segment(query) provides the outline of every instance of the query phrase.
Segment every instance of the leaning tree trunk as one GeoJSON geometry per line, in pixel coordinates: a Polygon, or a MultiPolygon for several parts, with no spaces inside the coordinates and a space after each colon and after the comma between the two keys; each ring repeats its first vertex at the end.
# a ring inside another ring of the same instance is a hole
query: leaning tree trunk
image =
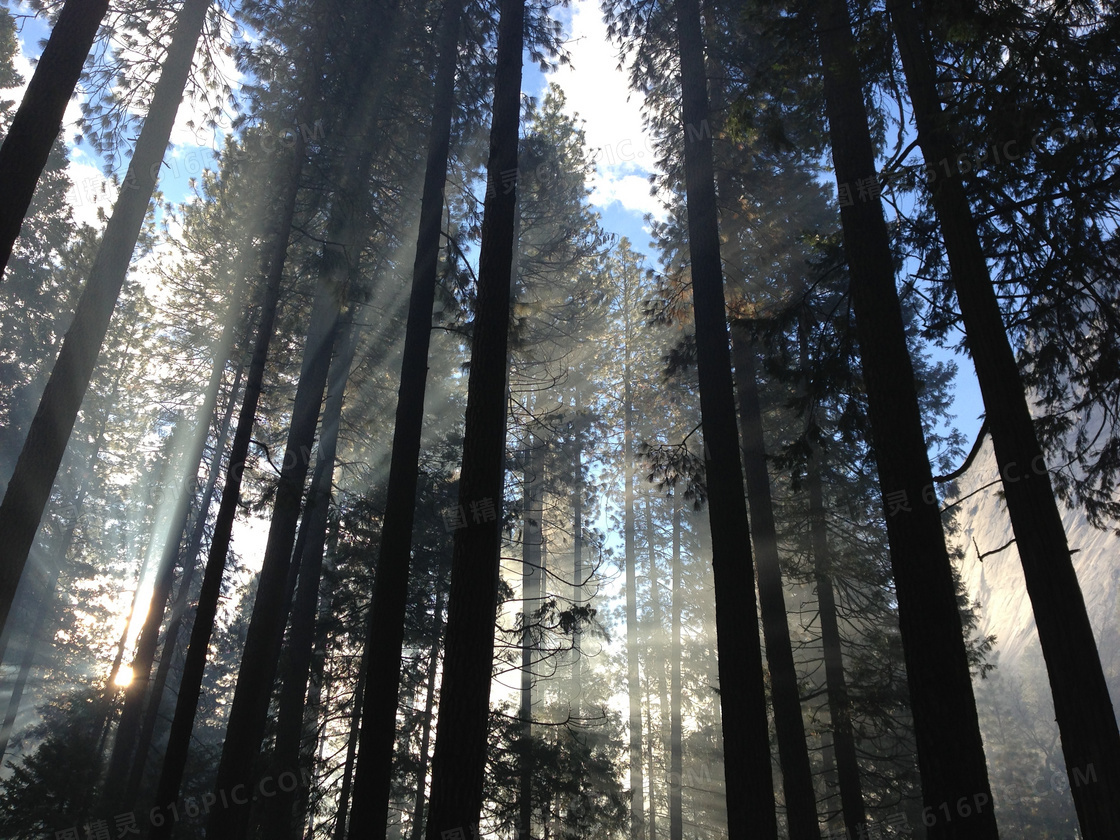
{"type": "Polygon", "coordinates": [[[687,218],[695,316],[697,356],[715,585],[717,637],[729,840],[744,840],[748,837],[775,840],[777,832],[763,668],[748,520],[738,445],[715,194],[711,136],[708,126],[708,103],[698,0],[676,0],[681,71],[687,218]]]}
{"type": "MultiPolygon", "coordinates": [[[[273,336],[289,235],[294,217],[305,156],[302,135],[297,131],[296,140],[282,178],[282,203],[276,226],[266,246],[263,261],[265,283],[260,317],[241,408],[231,447],[219,509],[215,522],[168,742],[157,787],[156,808],[166,809],[177,801],[184,771],[205,668],[208,647],[216,616],[222,580],[232,536],[232,528],[239,502],[241,481],[246,462],[270,344],[273,336]]],[[[174,825],[164,812],[164,822],[150,834],[151,840],[169,840],[174,825]]]]}
{"type": "Polygon", "coordinates": [[[165,633],[159,665],[149,693],[129,772],[124,801],[129,809],[135,803],[146,774],[149,755],[156,727],[160,717],[160,709],[165,688],[178,648],[180,630],[186,616],[193,581],[198,565],[198,555],[204,538],[207,517],[214,495],[221,467],[223,455],[244,370],[243,364],[238,367],[219,426],[210,463],[206,485],[200,499],[187,544],[182,553],[184,569],[165,633]]]}
{"type": "MultiPolygon", "coordinates": [[[[278,659],[282,629],[289,607],[287,581],[311,451],[339,326],[342,291],[338,284],[320,279],[313,306],[281,470],[277,483],[268,538],[230,712],[215,788],[217,794],[248,783],[263,739],[278,659]]],[[[249,803],[233,803],[231,807],[212,811],[206,836],[227,840],[243,835],[250,810],[249,803]]]]}
{"type": "Polygon", "coordinates": [[[0,189],[5,197],[0,203],[0,276],[1,280],[42,172],[60,130],[64,115],[101,22],[109,8],[109,0],[66,0],[0,148],[0,189]]]}
{"type": "Polygon", "coordinates": [[[732,327],[733,360],[742,436],[743,460],[754,546],[757,562],[758,587],[767,662],[769,667],[774,716],[790,840],[820,840],[820,831],[817,818],[815,794],[785,603],[769,474],[766,458],[761,406],[757,382],[757,364],[746,324],[734,323],[732,327]]]}
{"type": "Polygon", "coordinates": [[[462,0],[447,0],[439,40],[440,59],[436,77],[418,234],[402,360],[386,501],[377,566],[377,584],[373,593],[369,634],[365,644],[372,658],[371,671],[380,676],[366,691],[361,717],[360,746],[354,781],[355,798],[352,821],[368,832],[381,833],[387,824],[389,806],[409,570],[432,319],[437,274],[444,189],[447,177],[462,0]]]}
{"type": "MultiPolygon", "coordinates": [[[[888,230],[879,201],[844,202],[841,218],[850,271],[850,291],[859,340],[873,444],[886,517],[925,809],[931,840],[998,837],[953,576],[933,484],[895,278],[888,230]]],[[[876,176],[875,158],[849,16],[844,0],[822,0],[816,22],[822,61],[825,102],[837,181],[842,189],[876,176]]]]}
{"type": "MultiPolygon", "coordinates": [[[[297,542],[304,550],[296,552],[299,571],[298,588],[292,610],[286,671],[279,697],[273,764],[277,775],[284,772],[294,772],[297,778],[304,725],[304,702],[312,659],[325,544],[344,393],[361,332],[350,319],[340,352],[331,366],[315,468],[297,542]]],[[[291,836],[293,831],[293,808],[302,778],[294,789],[280,790],[264,814],[265,836],[282,840],[291,836]]]]}
{"type": "MultiPolygon", "coordinates": [[[[487,172],[491,187],[486,198],[481,243],[459,496],[460,506],[488,504],[499,513],[492,519],[455,530],[445,654],[432,771],[433,778],[426,832],[427,840],[441,840],[445,832],[458,829],[477,837],[482,802],[499,578],[507,397],[508,341],[517,185],[503,186],[503,175],[517,171],[525,0],[502,0],[498,36],[493,116],[487,172]]],[[[384,825],[354,824],[350,837],[383,836],[384,825]]]]}
{"type": "MultiPolygon", "coordinates": [[[[1016,360],[1006,332],[972,211],[960,175],[954,174],[931,184],[932,203],[938,216],[969,347],[983,399],[1008,510],[1050,682],[1067,772],[1082,834],[1088,840],[1103,840],[1120,837],[1120,734],[1083,596],[1072,562],[1066,534],[1033,422],[1016,360]]],[[[945,126],[931,54],[919,16],[910,0],[902,0],[891,12],[914,112],[920,146],[928,166],[958,159],[958,151],[945,126]]]]}
{"type": "Polygon", "coordinates": [[[240,324],[239,310],[245,285],[244,279],[240,279],[230,299],[225,328],[214,345],[211,374],[181,463],[183,479],[173,489],[175,501],[156,574],[156,580],[143,624],[138,637],[132,663],[132,678],[125,691],[124,703],[108,768],[102,800],[108,813],[127,812],[132,803],[125,801],[129,771],[141,727],[144,704],[149,692],[151,671],[158,645],[159,634],[174,581],[174,572],[180,556],[181,540],[186,530],[207,440],[237,328],[240,324]]]}
{"type": "MultiPolygon", "coordinates": [[[[90,450],[86,456],[81,481],[74,497],[73,508],[74,514],[50,560],[52,565],[39,595],[39,607],[32,619],[32,628],[16,681],[13,686],[6,715],[0,730],[0,764],[6,752],[36,652],[37,642],[50,611],[48,605],[54,596],[59,576],[79,524],[79,516],[87,496],[94,468],[105,439],[109,418],[108,413],[103,413],[98,420],[98,430],[90,450]]],[[[115,403],[122,384],[123,371],[118,370],[114,378],[108,402],[115,403]]],[[[132,347],[131,340],[126,347],[126,351],[132,347]]]]}
{"type": "MultiPolygon", "coordinates": [[[[374,155],[373,136],[387,91],[384,80],[401,37],[398,0],[372,3],[367,24],[374,36],[361,47],[356,58],[364,75],[356,93],[359,100],[346,121],[354,127],[356,139],[347,145],[337,170],[337,188],[332,197],[314,307],[287,442],[285,459],[278,485],[259,584],[232,704],[215,786],[216,793],[249,783],[266,728],[269,703],[280,650],[280,639],[289,606],[287,580],[309,458],[324,392],[334,346],[337,340],[343,301],[355,290],[363,238],[362,208],[369,202],[366,194],[374,155]]],[[[210,812],[208,835],[220,840],[233,840],[243,835],[251,809],[248,803],[210,812]]]]}
{"type": "Polygon", "coordinates": [[[127,172],[88,279],[39,404],[0,507],[0,628],[5,624],[16,589],[101,348],[154,189],[159,167],[167,146],[210,0],[186,0],[184,5],[127,172]]]}

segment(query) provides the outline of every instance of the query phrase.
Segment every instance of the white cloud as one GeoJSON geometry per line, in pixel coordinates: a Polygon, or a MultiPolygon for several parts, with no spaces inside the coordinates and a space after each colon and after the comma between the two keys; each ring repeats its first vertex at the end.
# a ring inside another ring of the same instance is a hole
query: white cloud
{"type": "Polygon", "coordinates": [[[665,215],[657,199],[650,196],[646,177],[654,172],[654,158],[651,138],[644,129],[641,115],[642,95],[629,89],[627,70],[619,68],[617,49],[607,39],[606,27],[596,0],[578,0],[572,5],[570,50],[572,64],[563,66],[550,77],[565,91],[569,113],[580,116],[598,171],[593,184],[592,203],[604,208],[617,201],[626,209],[642,214],[649,212],[660,218],[665,215]]]}
{"type": "Polygon", "coordinates": [[[596,178],[592,185],[591,201],[594,205],[605,208],[616,202],[627,209],[643,215],[649,213],[659,220],[664,220],[667,215],[659,198],[650,194],[651,187],[646,177],[639,175],[617,175],[596,178]]]}

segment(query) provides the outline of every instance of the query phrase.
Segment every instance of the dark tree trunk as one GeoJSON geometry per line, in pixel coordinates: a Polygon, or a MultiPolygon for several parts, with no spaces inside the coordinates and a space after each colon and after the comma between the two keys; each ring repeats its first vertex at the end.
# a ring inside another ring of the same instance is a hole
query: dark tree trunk
{"type": "MultiPolygon", "coordinates": [[[[141,726],[145,701],[149,694],[149,680],[157,649],[159,634],[174,581],[183,536],[186,531],[192,502],[196,497],[198,474],[205,452],[206,443],[237,328],[241,326],[239,311],[245,283],[241,280],[230,298],[226,325],[214,346],[212,370],[184,456],[181,460],[181,483],[168,489],[176,493],[174,506],[156,574],[156,579],[145,619],[138,637],[132,664],[132,678],[124,693],[124,703],[108,768],[103,799],[108,813],[126,812],[133,805],[125,799],[129,772],[141,726]]],[[[191,557],[184,563],[194,563],[191,557]]]]}
{"type": "MultiPolygon", "coordinates": [[[[264,733],[280,649],[280,639],[290,606],[287,582],[310,457],[341,316],[342,283],[330,282],[335,279],[320,278],[313,305],[281,471],[277,483],[271,521],[255,600],[245,642],[214,792],[230,791],[240,784],[249,785],[264,733]]],[[[242,837],[250,811],[249,803],[211,811],[207,835],[221,840],[242,837]]]]}
{"type": "Polygon", "coordinates": [[[672,585],[671,626],[671,682],[669,805],[670,840],[683,840],[682,779],[683,764],[682,731],[681,615],[683,601],[680,548],[681,528],[681,507],[679,497],[674,494],[672,498],[673,502],[672,585]]]}
{"type": "MultiPolygon", "coordinates": [[[[443,832],[460,828],[472,837],[478,834],[486,753],[499,577],[507,394],[508,338],[517,189],[504,186],[502,174],[517,171],[524,13],[525,0],[502,0],[498,36],[493,116],[487,172],[489,184],[482,229],[462,463],[459,486],[459,505],[492,505],[496,516],[455,530],[446,646],[432,770],[433,776],[426,840],[440,840],[443,832]]],[[[364,825],[350,837],[381,836],[384,826],[364,825]]]]}
{"type": "MultiPolygon", "coordinates": [[[[1012,347],[1009,342],[971,208],[959,175],[938,179],[931,187],[933,204],[939,220],[970,352],[983,398],[1005,496],[1051,686],[1066,767],[1081,830],[1085,840],[1107,840],[1120,836],[1120,733],[1063,525],[1012,347]]],[[[911,0],[905,0],[892,9],[892,18],[915,115],[919,141],[927,166],[957,160],[958,151],[945,127],[932,56],[924,36],[924,28],[911,0]]]]}
{"type": "Polygon", "coordinates": [[[354,698],[350,729],[348,735],[347,753],[339,797],[339,804],[333,836],[334,840],[345,840],[348,826],[348,811],[351,804],[351,794],[359,745],[361,717],[364,713],[364,695],[369,687],[369,668],[371,660],[371,649],[366,645],[360,663],[354,698]]]}
{"type": "Polygon", "coordinates": [[[0,148],[0,183],[4,198],[0,203],[0,280],[3,275],[39,179],[61,127],[65,111],[79,79],[84,62],[89,53],[101,22],[109,8],[109,0],[66,0],[0,148]]]}
{"type": "Polygon", "coordinates": [[[88,279],[39,404],[0,507],[0,628],[5,624],[16,589],[101,348],[154,189],[159,167],[167,146],[210,0],[186,0],[184,5],[127,172],[88,279]]]}
{"type": "Polygon", "coordinates": [[[419,459],[423,425],[428,353],[437,274],[444,188],[447,176],[462,0],[448,0],[444,9],[440,37],[440,63],[436,77],[419,228],[402,361],[386,503],[366,647],[370,650],[372,672],[380,676],[366,693],[361,719],[360,746],[355,775],[355,804],[352,820],[363,832],[380,834],[387,826],[403,638],[419,459]]]}
{"type": "Polygon", "coordinates": [[[812,549],[825,664],[827,694],[833,739],[832,744],[844,822],[851,837],[859,839],[865,831],[866,813],[851,717],[851,705],[846,684],[835,596],[833,586],[822,485],[818,460],[819,453],[809,462],[806,482],[809,498],[809,508],[812,549]]]}
{"type": "MultiPolygon", "coordinates": [[[[362,208],[366,206],[369,177],[374,157],[376,122],[388,89],[384,82],[403,33],[399,24],[399,0],[380,0],[369,5],[367,23],[372,37],[361,41],[356,60],[363,74],[362,83],[355,88],[358,101],[347,122],[356,127],[355,139],[347,147],[336,173],[337,189],[332,197],[311,323],[290,426],[284,464],[278,484],[261,576],[233,701],[215,787],[216,793],[250,782],[266,726],[269,703],[280,651],[280,640],[289,607],[287,580],[309,459],[333,351],[338,335],[343,302],[355,288],[364,233],[362,208]]],[[[217,840],[233,840],[243,834],[251,809],[246,805],[211,811],[207,832],[217,840]]]]}
{"type": "Polygon", "coordinates": [[[422,723],[422,734],[419,755],[418,778],[410,832],[410,840],[421,840],[423,832],[425,800],[435,694],[435,682],[439,661],[440,642],[443,625],[442,616],[444,604],[444,593],[441,583],[436,581],[436,598],[433,617],[433,627],[431,639],[431,653],[425,691],[425,705],[422,723]]]}
{"type": "MultiPolygon", "coordinates": [[[[932,497],[932,477],[895,282],[889,234],[879,201],[846,202],[841,215],[872,435],[887,524],[926,815],[932,822],[927,834],[933,840],[994,838],[998,837],[953,577],[936,497],[932,497]]],[[[817,29],[823,67],[824,95],[838,186],[851,185],[876,176],[875,159],[850,21],[844,0],[824,0],[818,8],[817,29]]]]}
{"type": "MultiPolygon", "coordinates": [[[[821,466],[821,450],[815,445],[806,468],[806,487],[808,495],[811,548],[818,601],[828,701],[832,735],[831,751],[835,760],[836,776],[841,802],[841,813],[850,838],[860,838],[866,831],[866,811],[851,715],[851,703],[847,688],[833,581],[832,557],[829,545],[821,466]]],[[[811,364],[808,347],[809,320],[803,318],[799,332],[801,370],[809,372],[811,364]]]]}
{"type": "MultiPolygon", "coordinates": [[[[273,336],[288,240],[295,211],[300,179],[305,160],[302,134],[296,132],[296,142],[281,181],[282,191],[280,212],[263,257],[265,284],[260,317],[242,404],[232,444],[219,509],[215,523],[168,742],[157,788],[156,807],[165,809],[177,801],[185,766],[204,673],[208,646],[213,629],[224,571],[240,496],[240,488],[255,419],[269,347],[273,336]]],[[[150,840],[169,840],[174,822],[164,813],[164,823],[152,831],[150,840]]]]}
{"type": "Polygon", "coordinates": [[[816,802],[785,603],[769,474],[766,457],[755,355],[746,326],[737,323],[732,326],[733,361],[742,435],[743,461],[757,569],[758,587],[767,662],[769,667],[774,716],[790,840],[819,840],[820,834],[817,817],[816,802]]]}
{"type": "MultiPolygon", "coordinates": [[[[305,698],[312,659],[324,553],[343,400],[346,384],[357,348],[360,331],[350,319],[341,350],[331,366],[315,468],[297,542],[299,581],[292,613],[288,646],[287,667],[279,697],[276,742],[273,761],[276,777],[285,772],[293,772],[299,780],[300,750],[304,726],[305,698]]],[[[293,806],[298,798],[296,789],[280,789],[274,801],[270,803],[265,814],[265,836],[280,839],[291,837],[293,832],[293,806]]],[[[302,820],[298,826],[302,835],[302,820]]]]}
{"type": "Polygon", "coordinates": [[[752,838],[775,839],[777,832],[763,669],[749,529],[738,444],[722,272],[700,16],[698,0],[676,0],[681,68],[687,216],[696,330],[696,342],[712,546],[729,840],[752,838]]]}
{"type": "Polygon", "coordinates": [[[146,774],[149,755],[171,666],[177,655],[180,631],[188,610],[191,588],[198,565],[198,557],[205,534],[207,515],[213,499],[222,463],[222,459],[244,370],[243,364],[238,368],[217,433],[206,484],[199,503],[187,544],[182,553],[184,570],[166,629],[158,668],[148,696],[131,766],[124,800],[129,808],[135,803],[146,774]]]}

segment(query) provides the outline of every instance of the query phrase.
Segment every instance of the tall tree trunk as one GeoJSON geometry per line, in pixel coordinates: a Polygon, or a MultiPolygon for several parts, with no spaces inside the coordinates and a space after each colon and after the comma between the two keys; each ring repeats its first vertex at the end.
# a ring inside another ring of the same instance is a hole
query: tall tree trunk
{"type": "Polygon", "coordinates": [[[806,481],[809,498],[809,511],[813,558],[825,664],[826,684],[837,776],[844,822],[852,838],[860,838],[866,831],[866,809],[863,795],[851,716],[851,705],[846,684],[836,603],[833,584],[818,450],[809,463],[806,481]]]}
{"type": "Polygon", "coordinates": [[[387,826],[405,618],[419,458],[424,417],[424,407],[433,306],[437,275],[444,189],[447,177],[462,0],[446,0],[439,39],[439,67],[436,75],[420,218],[402,360],[386,501],[366,648],[371,649],[371,671],[379,676],[366,693],[361,717],[360,746],[354,781],[356,795],[352,820],[363,832],[379,834],[387,826]]]}
{"type": "Polygon", "coordinates": [[[681,664],[682,650],[681,639],[682,583],[680,542],[681,536],[681,506],[679,497],[674,493],[673,502],[672,586],[671,623],[671,679],[669,803],[670,840],[683,840],[682,783],[683,758],[682,739],[682,681],[681,664]]]}
{"type": "MultiPolygon", "coordinates": [[[[832,735],[831,750],[836,768],[836,776],[841,802],[841,813],[850,838],[861,838],[866,832],[866,812],[851,715],[851,703],[847,688],[833,579],[832,556],[829,546],[827,519],[824,497],[820,448],[812,444],[812,453],[806,467],[806,487],[808,495],[811,546],[821,628],[826,684],[832,735]]],[[[809,353],[809,325],[807,317],[803,317],[799,329],[799,348],[801,369],[807,372],[812,368],[809,353]]]]}
{"type": "MultiPolygon", "coordinates": [[[[89,452],[83,455],[85,463],[82,469],[80,482],[73,503],[73,518],[68,524],[57,547],[48,561],[50,565],[38,595],[38,608],[32,618],[32,629],[28,638],[28,647],[24,652],[0,733],[0,764],[6,751],[30,673],[43,625],[50,610],[48,606],[54,598],[57,582],[79,524],[79,520],[108,427],[109,415],[105,411],[98,419],[97,432],[89,452]]],[[[114,405],[119,395],[123,380],[123,369],[118,369],[114,376],[108,402],[114,405]]],[[[131,350],[133,343],[131,336],[125,348],[125,354],[131,350]]],[[[24,583],[25,588],[34,581],[30,580],[24,583]]]]}
{"type": "Polygon", "coordinates": [[[820,840],[813,782],[786,609],[764,436],[762,414],[757,382],[757,365],[747,326],[736,321],[731,330],[734,371],[741,426],[744,470],[754,548],[757,561],[758,589],[767,662],[769,667],[773,707],[790,840],[820,840]]]}
{"type": "Polygon", "coordinates": [[[425,691],[425,703],[419,759],[417,788],[410,831],[410,840],[421,840],[426,794],[430,744],[435,696],[435,682],[439,661],[440,640],[443,626],[442,615],[444,603],[444,591],[438,580],[436,586],[436,599],[433,618],[433,629],[431,639],[431,653],[425,691]]]}
{"type": "MultiPolygon", "coordinates": [[[[647,544],[649,564],[650,598],[652,623],[647,660],[656,673],[659,707],[658,739],[664,751],[669,739],[669,692],[665,673],[666,653],[664,644],[660,641],[663,623],[657,554],[656,526],[654,516],[653,493],[646,493],[647,529],[647,544]]],[[[656,806],[654,800],[653,742],[652,707],[647,703],[648,712],[651,722],[647,727],[651,759],[650,766],[650,840],[656,840],[656,806]]]]}
{"type": "Polygon", "coordinates": [[[146,774],[149,753],[158,721],[164,691],[178,648],[179,636],[190,599],[191,588],[198,565],[198,556],[204,536],[208,512],[212,502],[221,468],[222,459],[244,371],[244,364],[240,364],[231,387],[223,416],[220,421],[209,467],[207,481],[200,499],[187,544],[182,553],[184,569],[166,629],[158,668],[146,701],[143,718],[131,764],[124,799],[127,807],[133,807],[146,774]]]}
{"type": "MultiPolygon", "coordinates": [[[[1005,328],[972,212],[961,178],[954,173],[931,185],[932,201],[939,220],[967,339],[984,403],[1007,506],[1048,673],[1072,795],[1083,836],[1088,840],[1120,837],[1120,734],[1097,648],[1044,457],[1033,424],[1020,372],[1005,328]]],[[[914,112],[920,146],[928,166],[957,159],[959,153],[945,125],[931,51],[924,35],[925,28],[911,0],[902,0],[891,12],[914,112]]]]}
{"type": "Polygon", "coordinates": [[[0,184],[5,197],[0,204],[0,280],[3,275],[39,179],[61,127],[61,123],[100,25],[109,7],[109,0],[66,0],[0,148],[0,184]]]}
{"type": "Polygon", "coordinates": [[[88,280],[80,298],[0,506],[0,628],[6,621],[18,582],[37,531],[78,412],[100,352],[156,182],[156,177],[170,136],[210,0],[185,0],[142,130],[88,280]]]}
{"type": "Polygon", "coordinates": [[[528,436],[525,456],[522,540],[522,633],[521,644],[519,776],[518,804],[519,808],[519,837],[532,838],[532,785],[534,773],[534,761],[532,741],[533,674],[535,613],[540,608],[543,591],[543,538],[542,505],[543,461],[541,449],[545,443],[530,432],[528,436]]]}
{"type": "MultiPolygon", "coordinates": [[[[204,673],[208,646],[212,632],[235,518],[239,502],[241,481],[246,462],[270,344],[273,336],[289,235],[294,217],[305,153],[302,135],[296,132],[294,145],[281,180],[281,205],[275,227],[265,248],[263,259],[265,283],[260,316],[241,408],[232,444],[218,513],[215,522],[167,747],[157,788],[156,807],[165,809],[177,801],[185,766],[204,673]]],[[[151,832],[151,840],[169,840],[173,826],[172,820],[165,815],[164,823],[151,832]]]]}
{"type": "Polygon", "coordinates": [[[351,805],[351,790],[354,778],[359,745],[361,718],[364,713],[364,694],[369,688],[369,677],[372,652],[370,646],[363,648],[356,685],[350,729],[348,735],[347,752],[340,792],[338,800],[339,804],[333,836],[334,840],[346,840],[348,826],[348,811],[351,805]]]}
{"type": "MultiPolygon", "coordinates": [[[[273,762],[276,774],[298,770],[304,725],[304,703],[312,659],[325,544],[344,394],[352,363],[357,350],[360,331],[350,318],[340,352],[331,365],[330,381],[325,402],[316,464],[297,542],[303,544],[303,552],[297,551],[299,582],[292,613],[288,647],[287,670],[279,696],[276,739],[273,762]]],[[[291,836],[293,831],[293,806],[298,797],[296,789],[280,790],[264,815],[266,836],[282,840],[291,836]]],[[[297,827],[302,834],[302,819],[297,827]]]]}
{"type": "MultiPolygon", "coordinates": [[[[289,607],[287,581],[311,451],[339,326],[341,299],[343,285],[321,279],[316,290],[280,476],[277,483],[268,538],[234,694],[214,791],[230,791],[240,784],[249,784],[264,734],[280,648],[280,638],[289,607]]],[[[230,840],[243,834],[250,811],[249,803],[211,811],[207,834],[219,840],[230,840]]]]}
{"type": "MultiPolygon", "coordinates": [[[[440,840],[443,832],[459,828],[476,837],[481,813],[499,577],[507,394],[508,340],[517,184],[504,185],[503,176],[517,171],[525,0],[502,0],[498,36],[493,116],[487,172],[490,188],[486,197],[481,243],[459,496],[460,506],[491,505],[496,516],[455,530],[446,643],[433,763],[433,777],[426,840],[440,840]]],[[[383,826],[366,825],[350,837],[382,836],[383,826]]]]}
{"type": "Polygon", "coordinates": [[[102,799],[111,814],[126,811],[133,805],[125,799],[129,772],[141,726],[145,701],[149,695],[151,671],[158,645],[159,630],[162,625],[173,584],[183,536],[186,532],[192,502],[196,497],[196,485],[225,372],[237,330],[241,323],[239,312],[246,283],[242,275],[230,298],[225,327],[214,345],[211,374],[189,439],[179,460],[181,482],[170,489],[177,494],[156,573],[156,578],[144,622],[138,637],[132,663],[132,679],[126,689],[123,707],[107,771],[102,799]]]}
{"type": "MultiPolygon", "coordinates": [[[[583,553],[583,496],[581,396],[577,388],[574,403],[572,486],[573,532],[573,605],[581,609],[584,605],[583,582],[584,578],[583,553]]],[[[577,621],[573,628],[570,706],[574,717],[579,718],[581,711],[583,657],[582,650],[582,626],[577,621]]]]}
{"type": "MultiPolygon", "coordinates": [[[[879,201],[860,201],[841,206],[841,219],[851,278],[850,290],[860,347],[871,430],[885,512],[925,806],[931,840],[998,837],[953,577],[936,498],[931,501],[932,478],[895,279],[888,231],[879,201]]],[[[816,23],[822,61],[825,102],[838,185],[851,185],[876,176],[875,159],[848,10],[843,0],[821,0],[816,23]]]]}
{"type": "Polygon", "coordinates": [[[681,71],[687,216],[696,330],[697,357],[715,584],[717,635],[729,840],[744,840],[748,837],[775,840],[777,832],[763,668],[748,521],[738,445],[720,250],[700,15],[698,0],[676,0],[681,71]]]}
{"type": "MultiPolygon", "coordinates": [[[[280,649],[280,639],[289,606],[287,580],[310,454],[342,311],[342,303],[356,287],[365,226],[362,221],[375,147],[374,132],[388,89],[384,82],[403,34],[399,21],[400,0],[377,0],[367,8],[368,42],[361,40],[356,60],[362,72],[362,81],[355,89],[358,100],[347,122],[356,127],[355,138],[347,145],[336,173],[337,189],[332,197],[311,323],[289,432],[284,467],[279,480],[261,576],[229,718],[215,791],[228,790],[239,784],[248,784],[261,746],[280,649]]],[[[249,804],[211,811],[207,833],[218,840],[233,840],[243,834],[250,811],[249,804]]]]}
{"type": "Polygon", "coordinates": [[[629,750],[629,776],[631,795],[630,809],[631,813],[630,834],[632,840],[640,840],[645,832],[645,808],[642,757],[642,710],[640,676],[637,604],[636,545],[633,450],[633,406],[630,363],[632,336],[630,327],[631,307],[629,280],[624,297],[626,331],[623,369],[624,383],[624,444],[623,448],[624,512],[624,535],[626,642],[629,750]]]}

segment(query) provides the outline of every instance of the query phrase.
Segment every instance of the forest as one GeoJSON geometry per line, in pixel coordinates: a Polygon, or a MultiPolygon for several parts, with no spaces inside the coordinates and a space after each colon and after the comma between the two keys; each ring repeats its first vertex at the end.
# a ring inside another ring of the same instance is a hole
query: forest
{"type": "Polygon", "coordinates": [[[63,840],[887,840],[1117,840],[1120,836],[1120,607],[1120,125],[1120,8],[1094,0],[4,0],[0,23],[0,838],[63,840]]]}

